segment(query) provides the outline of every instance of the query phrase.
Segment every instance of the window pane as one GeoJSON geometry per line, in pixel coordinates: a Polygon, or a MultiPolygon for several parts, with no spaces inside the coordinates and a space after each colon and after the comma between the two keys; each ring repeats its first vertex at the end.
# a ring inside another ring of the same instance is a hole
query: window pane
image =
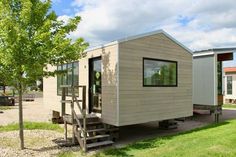
{"type": "MultiPolygon", "coordinates": [[[[72,63],[68,63],[70,64],[67,64],[67,85],[72,85],[73,77],[73,73],[72,69],[73,71],[72,67],[72,63]]],[[[72,95],[72,93],[71,88],[68,88],[68,95],[72,95]]]]}
{"type": "MultiPolygon", "coordinates": [[[[76,85],[74,86],[79,85],[79,80],[78,82],[79,76],[79,62],[74,62],[73,65],[73,85],[76,85]]],[[[75,95],[78,95],[79,97],[79,88],[75,88],[75,95]]]]}
{"type": "Polygon", "coordinates": [[[73,65],[73,83],[74,85],[78,85],[78,79],[79,75],[78,77],[79,73],[79,66],[78,62],[74,62],[73,65]]]}
{"type": "Polygon", "coordinates": [[[151,59],[144,59],[144,85],[147,86],[177,86],[177,62],[157,60],[151,59]]]}
{"type": "Polygon", "coordinates": [[[227,76],[227,94],[230,94],[231,96],[232,92],[232,76],[227,76]]]}
{"type": "MultiPolygon", "coordinates": [[[[67,85],[67,73],[63,73],[62,76],[62,85],[67,85]]],[[[63,64],[62,66],[62,70],[67,70],[67,64],[63,64]]]]}
{"type": "MultiPolygon", "coordinates": [[[[63,90],[59,87],[62,85],[62,76],[61,75],[57,75],[57,94],[60,95],[61,95],[62,91],[63,90]]],[[[57,65],[57,70],[62,70],[62,66],[60,64],[58,67],[57,65]]]]}
{"type": "MultiPolygon", "coordinates": [[[[78,85],[78,77],[79,71],[78,62],[73,62],[75,63],[70,63],[61,65],[57,67],[58,70],[62,70],[66,72],[62,74],[57,76],[57,87],[58,95],[61,95],[62,91],[63,90],[59,87],[62,85],[78,85]]],[[[72,93],[71,89],[68,89],[68,91],[66,91],[66,95],[72,95],[72,93]]],[[[74,91],[77,93],[78,93],[78,91],[74,91]]]]}

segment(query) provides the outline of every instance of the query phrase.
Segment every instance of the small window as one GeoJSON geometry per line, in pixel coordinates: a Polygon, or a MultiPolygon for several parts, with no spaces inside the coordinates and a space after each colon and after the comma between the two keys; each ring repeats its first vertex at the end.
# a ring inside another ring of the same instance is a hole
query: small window
{"type": "Polygon", "coordinates": [[[143,58],[143,86],[150,86],[150,87],[154,86],[161,87],[176,87],[177,85],[177,62],[175,61],[163,60],[157,59],[143,58]]]}
{"type": "MultiPolygon", "coordinates": [[[[61,85],[78,85],[78,80],[79,68],[78,70],[79,63],[77,62],[72,62],[74,63],[69,63],[57,66],[57,70],[65,70],[66,72],[62,74],[58,75],[57,76],[57,94],[60,95],[61,95],[62,91],[61,85]]],[[[71,89],[69,89],[66,94],[67,95],[71,95],[71,89]]]]}
{"type": "Polygon", "coordinates": [[[228,95],[232,95],[232,76],[227,76],[227,93],[228,95]]]}

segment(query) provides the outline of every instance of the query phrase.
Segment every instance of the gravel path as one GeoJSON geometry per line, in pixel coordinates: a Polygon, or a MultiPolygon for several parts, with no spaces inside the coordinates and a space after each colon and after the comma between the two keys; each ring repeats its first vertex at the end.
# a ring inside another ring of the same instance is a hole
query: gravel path
{"type": "MultiPolygon", "coordinates": [[[[43,98],[35,98],[35,101],[29,102],[23,102],[23,116],[24,121],[42,122],[46,122],[50,120],[50,113],[51,113],[49,109],[44,108],[43,103],[43,98]]],[[[8,110],[4,110],[3,113],[0,113],[0,125],[6,125],[10,123],[17,122],[18,122],[18,104],[15,104],[17,105],[13,107],[13,109],[8,110]]]]}
{"type": "Polygon", "coordinates": [[[78,156],[80,154],[78,146],[74,147],[61,147],[57,145],[54,141],[57,139],[62,139],[63,135],[64,134],[53,131],[39,130],[26,130],[24,131],[25,135],[25,145],[26,149],[22,150],[19,150],[19,146],[18,131],[5,132],[1,133],[0,134],[0,142],[1,140],[0,149],[0,157],[17,157],[15,156],[22,157],[30,157],[34,156],[41,157],[47,157],[56,156],[61,152],[69,151],[78,152],[78,156]]]}

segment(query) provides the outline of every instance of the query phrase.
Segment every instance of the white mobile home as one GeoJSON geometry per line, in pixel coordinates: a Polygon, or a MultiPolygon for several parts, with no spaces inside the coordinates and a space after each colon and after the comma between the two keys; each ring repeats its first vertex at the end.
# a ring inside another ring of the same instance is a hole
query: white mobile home
{"type": "Polygon", "coordinates": [[[217,118],[218,120],[218,115],[221,111],[221,107],[223,104],[223,71],[222,62],[225,61],[232,60],[233,58],[233,53],[236,49],[234,48],[218,48],[214,49],[211,49],[199,51],[194,52],[193,57],[193,100],[194,108],[197,109],[205,109],[209,110],[213,113],[217,114],[217,118]]]}
{"type": "MultiPolygon", "coordinates": [[[[87,50],[87,56],[81,59],[77,62],[61,65],[57,67],[49,67],[64,69],[75,67],[66,77],[48,78],[44,78],[44,105],[54,111],[62,112],[62,106],[60,102],[61,98],[61,92],[60,85],[67,84],[78,84],[86,87],[86,101],[84,101],[87,114],[95,113],[101,117],[100,119],[103,123],[115,126],[120,126],[136,124],[154,121],[159,121],[184,117],[191,116],[193,111],[192,94],[192,55],[191,51],[162,30],[157,31],[122,39],[97,47],[87,50]]],[[[72,112],[68,108],[67,113],[72,112]]]]}
{"type": "Polygon", "coordinates": [[[224,82],[225,86],[223,87],[225,87],[224,94],[224,102],[227,103],[232,103],[236,104],[236,67],[225,67],[224,70],[224,82]]]}

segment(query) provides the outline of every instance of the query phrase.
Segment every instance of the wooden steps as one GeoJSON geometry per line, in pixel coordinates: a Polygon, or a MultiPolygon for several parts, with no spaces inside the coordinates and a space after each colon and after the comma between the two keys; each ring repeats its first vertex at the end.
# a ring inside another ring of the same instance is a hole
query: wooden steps
{"type": "Polygon", "coordinates": [[[100,128],[98,129],[87,130],[87,133],[100,132],[102,132],[103,130],[103,132],[107,130],[104,128],[100,128]]]}
{"type": "Polygon", "coordinates": [[[87,149],[95,148],[98,147],[111,145],[115,142],[111,141],[100,141],[102,142],[98,142],[87,144],[87,149]]]}
{"type": "Polygon", "coordinates": [[[87,137],[86,140],[93,140],[97,139],[106,138],[110,137],[110,135],[106,134],[102,135],[98,135],[90,137],[87,137]]]}
{"type": "Polygon", "coordinates": [[[86,86],[70,86],[64,85],[66,86],[61,86],[62,88],[62,95],[61,100],[62,108],[62,112],[64,124],[64,128],[65,141],[68,142],[67,133],[67,126],[68,124],[72,125],[72,132],[71,145],[78,144],[79,144],[81,148],[83,151],[87,151],[88,149],[97,148],[104,146],[107,146],[113,144],[112,140],[116,138],[115,133],[116,135],[118,131],[118,129],[113,126],[105,125],[107,124],[102,123],[101,119],[95,114],[87,114],[86,103],[86,86]],[[82,96],[80,101],[79,97],[75,96],[75,88],[81,88],[82,90],[82,96]],[[67,115],[65,111],[65,108],[66,104],[70,104],[71,110],[71,115],[67,115]],[[71,98],[67,99],[66,91],[69,90],[66,88],[71,88],[72,93],[71,98]],[[76,109],[75,111],[75,107],[76,105],[76,109]]]}
{"type": "MultiPolygon", "coordinates": [[[[87,124],[90,124],[93,125],[91,124],[102,123],[96,120],[99,120],[99,117],[95,116],[97,115],[92,114],[90,115],[88,115],[86,116],[87,124]]],[[[64,115],[63,118],[63,120],[67,122],[68,124],[72,124],[72,116],[70,115],[64,115]]],[[[79,119],[81,122],[82,124],[83,119],[82,115],[78,114],[80,115],[77,115],[79,119]]],[[[74,124],[76,124],[77,123],[75,119],[74,120],[74,124]]]]}
{"type": "MultiPolygon", "coordinates": [[[[83,145],[84,142],[82,142],[86,139],[86,145],[85,147],[80,147],[87,151],[88,150],[94,148],[102,147],[112,145],[114,142],[110,139],[113,139],[111,135],[110,134],[114,132],[116,132],[120,129],[112,127],[108,128],[107,128],[105,124],[102,123],[100,118],[93,114],[89,114],[87,115],[86,116],[86,138],[85,138],[84,139],[83,128],[84,130],[83,124],[83,120],[82,116],[78,115],[79,119],[81,122],[82,130],[79,126],[76,120],[74,120],[74,125],[75,127],[73,131],[75,136],[76,141],[74,141],[78,144],[83,145]]],[[[66,115],[62,118],[69,124],[72,122],[71,115],[66,115]]]]}

